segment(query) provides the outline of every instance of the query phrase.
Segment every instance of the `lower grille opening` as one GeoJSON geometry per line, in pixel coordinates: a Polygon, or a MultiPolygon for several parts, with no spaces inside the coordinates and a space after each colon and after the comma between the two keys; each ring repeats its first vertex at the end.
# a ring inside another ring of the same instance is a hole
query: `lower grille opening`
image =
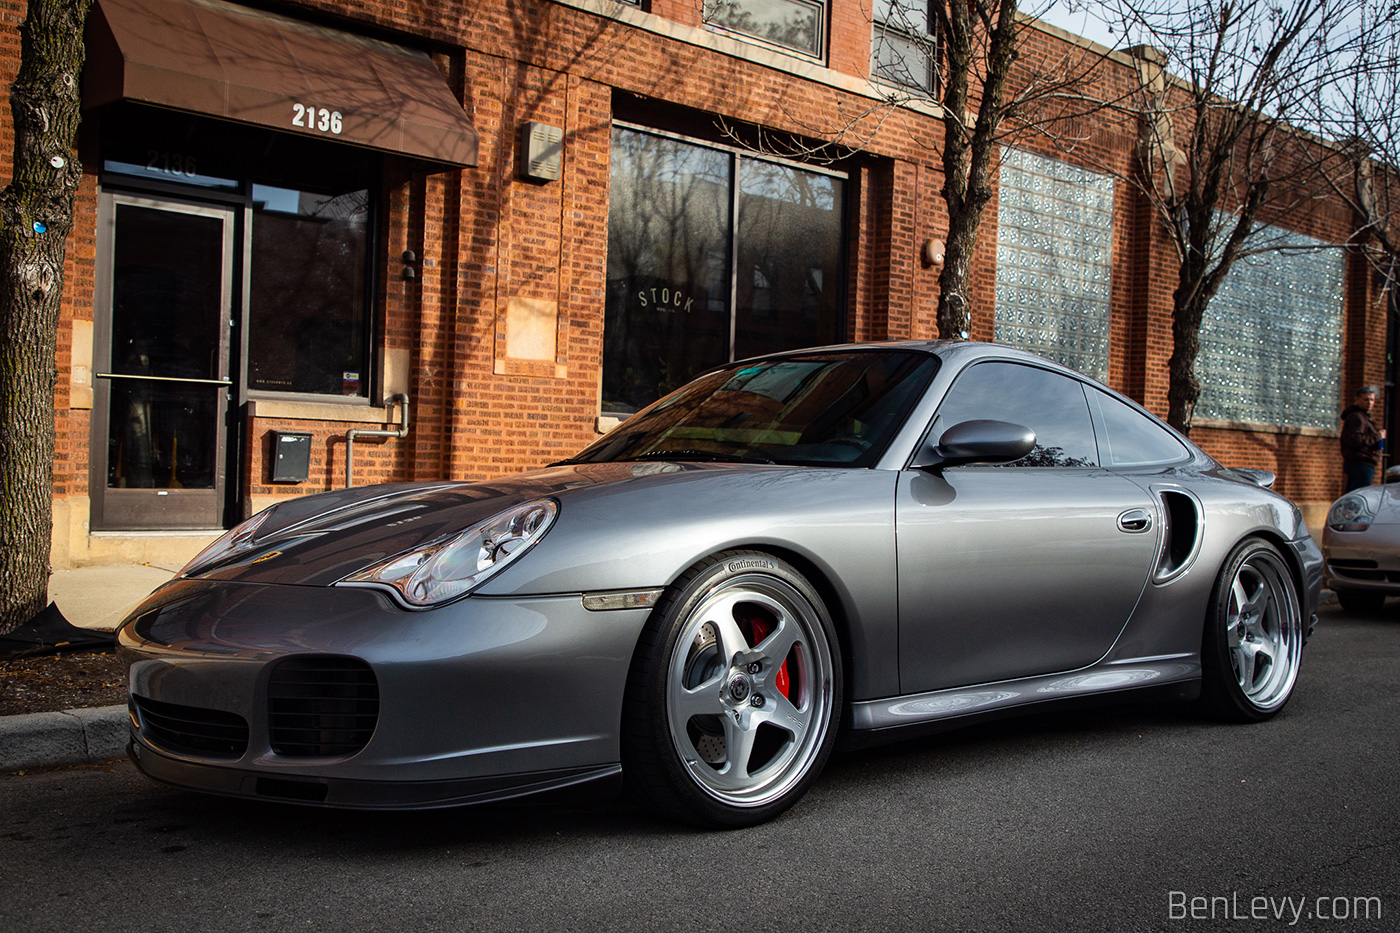
{"type": "Polygon", "coordinates": [[[131,699],[135,706],[142,735],[154,745],[173,751],[206,756],[241,757],[247,749],[249,728],[246,720],[236,714],[225,711],[167,703],[133,695],[131,699]]]}
{"type": "Polygon", "coordinates": [[[370,666],[359,659],[335,656],[323,657],[291,657],[278,663],[271,674],[268,689],[269,738],[271,750],[280,755],[295,757],[333,757],[354,754],[365,747],[376,728],[379,706],[377,680],[370,666]]]}
{"type": "Polygon", "coordinates": [[[319,803],[327,800],[328,786],[321,783],[270,778],[258,778],[255,787],[255,793],[260,796],[295,801],[319,803]]]}

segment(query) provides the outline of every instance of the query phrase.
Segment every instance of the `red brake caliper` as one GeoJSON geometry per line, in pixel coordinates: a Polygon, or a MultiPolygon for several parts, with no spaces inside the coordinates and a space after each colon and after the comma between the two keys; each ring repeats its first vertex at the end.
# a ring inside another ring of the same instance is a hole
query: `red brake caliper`
{"type": "MultiPolygon", "coordinates": [[[[752,637],[751,644],[755,646],[763,641],[772,631],[773,627],[766,619],[755,617],[748,620],[752,629],[752,637]]],[[[774,682],[776,689],[786,697],[791,700],[790,683],[786,659],[784,659],[775,677],[774,682]]]]}

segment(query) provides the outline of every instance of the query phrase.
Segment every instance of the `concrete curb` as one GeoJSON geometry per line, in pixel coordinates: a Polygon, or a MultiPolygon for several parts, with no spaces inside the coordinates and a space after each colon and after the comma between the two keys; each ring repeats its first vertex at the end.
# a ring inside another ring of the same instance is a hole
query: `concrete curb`
{"type": "Polygon", "coordinates": [[[99,708],[88,708],[0,717],[0,774],[31,769],[64,767],[124,757],[129,735],[127,707],[122,704],[99,708]]]}

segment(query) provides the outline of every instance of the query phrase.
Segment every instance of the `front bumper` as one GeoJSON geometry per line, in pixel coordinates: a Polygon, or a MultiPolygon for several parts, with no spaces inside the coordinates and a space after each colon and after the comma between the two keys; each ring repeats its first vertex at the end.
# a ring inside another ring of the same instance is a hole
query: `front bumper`
{"type": "Polygon", "coordinates": [[[1324,531],[1323,548],[1326,558],[1325,580],[1328,588],[1337,591],[1381,593],[1390,596],[1400,596],[1400,526],[1388,525],[1372,525],[1368,530],[1357,532],[1339,532],[1329,528],[1324,531]]]}
{"type": "Polygon", "coordinates": [[[216,793],[346,807],[412,808],[507,799],[618,777],[618,729],[628,667],[647,609],[588,612],[578,594],[530,598],[468,598],[436,610],[406,613],[374,590],[177,580],[158,590],[123,623],[117,635],[132,698],[132,758],[146,775],[169,784],[216,793]],[[321,669],[350,669],[354,678],[320,676],[321,669]]]}

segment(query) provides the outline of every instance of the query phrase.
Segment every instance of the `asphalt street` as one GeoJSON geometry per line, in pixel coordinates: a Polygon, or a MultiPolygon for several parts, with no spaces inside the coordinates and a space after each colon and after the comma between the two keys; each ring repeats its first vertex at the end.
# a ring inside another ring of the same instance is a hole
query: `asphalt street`
{"type": "Polygon", "coordinates": [[[344,813],[205,797],[149,783],[125,763],[0,777],[0,929],[32,931],[412,930],[883,931],[1394,930],[1400,909],[1400,600],[1385,615],[1360,619],[1342,616],[1333,603],[1306,654],[1300,685],[1286,711],[1266,725],[1232,727],[1201,720],[1180,709],[1155,707],[1050,714],[837,757],[810,795],[782,820],[747,831],[701,832],[659,822],[622,801],[596,806],[466,809],[404,814],[344,813]]]}

